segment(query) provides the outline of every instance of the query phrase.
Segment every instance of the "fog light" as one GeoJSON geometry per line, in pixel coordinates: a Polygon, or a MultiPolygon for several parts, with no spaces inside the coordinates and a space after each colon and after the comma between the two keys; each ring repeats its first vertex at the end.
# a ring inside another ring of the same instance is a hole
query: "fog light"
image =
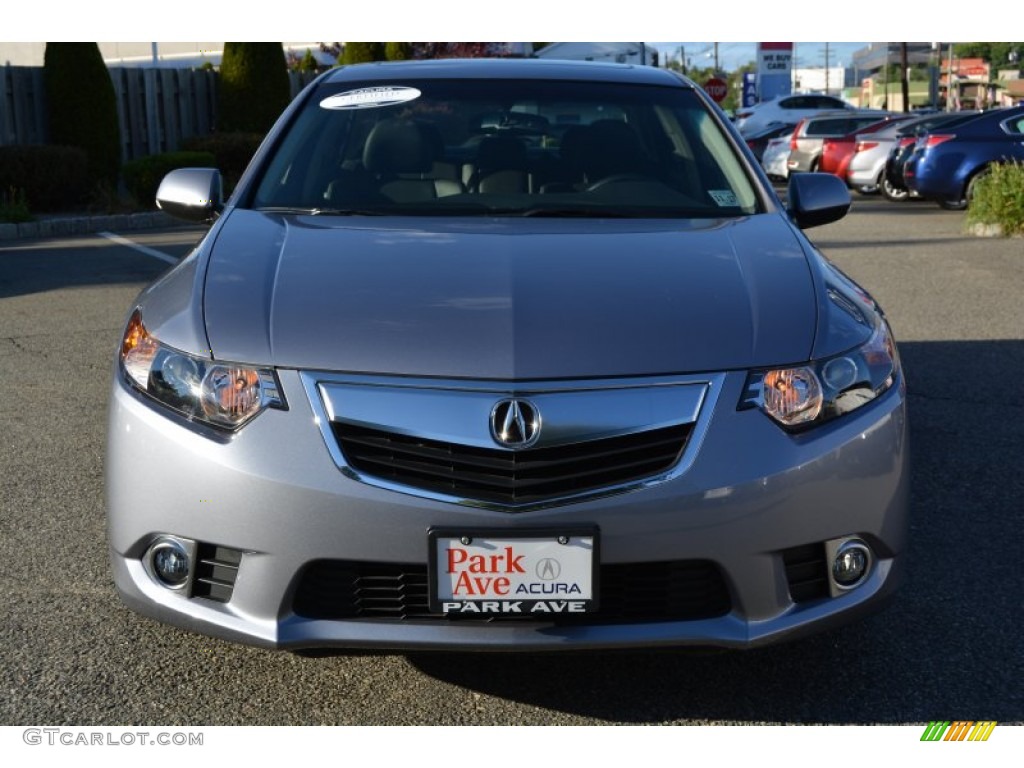
{"type": "Polygon", "coordinates": [[[856,585],[866,576],[870,563],[870,551],[863,542],[855,541],[848,541],[839,548],[833,560],[832,567],[832,575],[835,582],[840,588],[850,588],[856,585]]]}
{"type": "Polygon", "coordinates": [[[186,584],[190,570],[190,558],[188,552],[182,543],[172,539],[163,539],[150,550],[150,561],[152,565],[152,572],[163,585],[173,589],[180,589],[186,584]]]}

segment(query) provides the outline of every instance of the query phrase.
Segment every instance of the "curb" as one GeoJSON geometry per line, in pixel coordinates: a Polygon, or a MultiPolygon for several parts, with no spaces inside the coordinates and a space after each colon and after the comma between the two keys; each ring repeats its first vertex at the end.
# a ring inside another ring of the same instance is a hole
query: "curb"
{"type": "Polygon", "coordinates": [[[1024,237],[1023,233],[1009,234],[1005,233],[1001,224],[997,223],[989,223],[975,222],[966,226],[965,230],[967,234],[978,237],[993,238],[1002,238],[1007,239],[1024,237]]]}
{"type": "Polygon", "coordinates": [[[0,223],[0,242],[24,239],[89,234],[106,231],[117,232],[172,227],[181,225],[180,221],[161,211],[139,213],[92,216],[79,216],[52,218],[22,223],[0,223]]]}

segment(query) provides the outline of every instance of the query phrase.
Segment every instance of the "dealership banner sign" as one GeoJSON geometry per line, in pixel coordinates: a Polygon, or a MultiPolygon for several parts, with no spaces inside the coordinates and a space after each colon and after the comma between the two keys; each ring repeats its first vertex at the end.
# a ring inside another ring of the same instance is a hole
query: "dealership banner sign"
{"type": "Polygon", "coordinates": [[[758,46],[757,53],[758,75],[757,79],[760,101],[766,101],[776,97],[790,94],[792,90],[792,78],[793,42],[760,42],[758,46]]]}

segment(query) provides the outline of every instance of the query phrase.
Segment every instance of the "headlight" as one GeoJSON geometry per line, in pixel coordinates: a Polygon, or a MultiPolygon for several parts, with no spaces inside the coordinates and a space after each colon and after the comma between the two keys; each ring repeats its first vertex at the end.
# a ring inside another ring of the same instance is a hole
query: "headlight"
{"type": "Polygon", "coordinates": [[[122,341],[120,355],[121,367],[131,385],[163,405],[190,419],[228,430],[236,430],[267,407],[287,408],[273,371],[202,359],[164,346],[149,334],[142,323],[140,314],[137,310],[130,319],[122,341]]]}
{"type": "Polygon", "coordinates": [[[877,327],[869,340],[856,350],[801,366],[754,372],[749,376],[739,408],[744,409],[758,407],[785,428],[795,430],[823,422],[857,409],[879,396],[892,386],[898,370],[898,359],[894,343],[885,320],[879,320],[877,327]]]}

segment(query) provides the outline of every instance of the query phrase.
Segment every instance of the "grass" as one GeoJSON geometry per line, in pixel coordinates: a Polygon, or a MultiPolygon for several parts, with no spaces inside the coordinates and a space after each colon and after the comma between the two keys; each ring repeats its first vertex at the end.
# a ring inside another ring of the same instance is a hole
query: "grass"
{"type": "Polygon", "coordinates": [[[997,226],[1004,236],[1024,235],[1024,163],[1014,161],[1006,163],[995,164],[986,169],[983,176],[976,178],[967,217],[967,225],[984,227],[997,226]]]}
{"type": "Polygon", "coordinates": [[[29,209],[27,198],[24,191],[12,186],[0,194],[0,223],[19,223],[31,221],[33,218],[29,209]]]}

